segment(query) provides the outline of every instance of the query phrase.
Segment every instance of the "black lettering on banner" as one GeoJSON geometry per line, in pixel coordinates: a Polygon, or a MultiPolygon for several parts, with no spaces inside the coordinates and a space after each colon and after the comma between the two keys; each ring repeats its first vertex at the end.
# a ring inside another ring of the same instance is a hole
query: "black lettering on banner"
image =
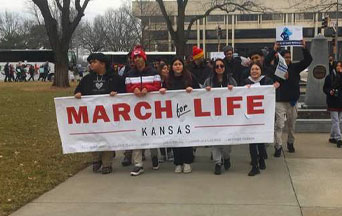
{"type": "Polygon", "coordinates": [[[169,135],[172,135],[173,133],[173,126],[169,126],[168,128],[169,132],[169,135]]]}
{"type": "Polygon", "coordinates": [[[165,135],[165,127],[160,127],[160,135],[165,135]]]}
{"type": "Polygon", "coordinates": [[[192,110],[188,110],[187,111],[188,105],[179,106],[178,102],[176,108],[177,117],[179,118],[183,115],[191,111],[192,110]]]}
{"type": "Polygon", "coordinates": [[[186,131],[185,132],[186,134],[190,134],[191,130],[190,132],[190,125],[186,125],[185,127],[186,131]]]}
{"type": "Polygon", "coordinates": [[[178,129],[177,134],[182,134],[181,126],[179,126],[178,129]]]}
{"type": "Polygon", "coordinates": [[[152,130],[151,135],[154,136],[156,135],[156,132],[154,127],[152,127],[152,130]]]}
{"type": "Polygon", "coordinates": [[[142,136],[147,136],[147,131],[146,133],[147,128],[145,127],[146,128],[142,128],[142,136]]]}

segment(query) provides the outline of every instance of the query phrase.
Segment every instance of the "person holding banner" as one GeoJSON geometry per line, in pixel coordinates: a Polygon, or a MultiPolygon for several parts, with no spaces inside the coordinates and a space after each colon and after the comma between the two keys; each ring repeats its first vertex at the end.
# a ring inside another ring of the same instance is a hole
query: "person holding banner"
{"type": "MultiPolygon", "coordinates": [[[[185,67],[183,59],[180,57],[175,57],[171,64],[171,69],[168,77],[166,81],[166,88],[162,88],[158,91],[162,94],[165,94],[166,90],[176,90],[185,89],[189,94],[195,88],[200,88],[199,84],[193,75],[185,67]]],[[[192,173],[191,163],[193,162],[194,155],[193,157],[193,147],[177,147],[173,149],[174,155],[175,173],[192,173]]]]}
{"type": "MultiPolygon", "coordinates": [[[[91,72],[82,79],[76,88],[74,92],[75,98],[80,99],[84,95],[92,95],[109,94],[114,97],[118,92],[124,92],[124,87],[123,80],[121,80],[119,76],[110,73],[110,64],[106,56],[102,53],[93,53],[88,56],[87,60],[90,64],[91,72]]],[[[100,152],[92,152],[93,160],[93,172],[97,172],[101,169],[102,174],[108,174],[112,172],[112,164],[114,152],[112,151],[104,151],[100,152]]]]}
{"type": "MultiPolygon", "coordinates": [[[[299,84],[300,78],[300,73],[310,65],[312,61],[312,57],[309,51],[306,47],[306,44],[304,40],[302,40],[302,50],[304,58],[300,62],[296,63],[292,63],[291,58],[291,52],[287,50],[282,51],[280,56],[278,58],[284,57],[286,65],[282,64],[282,65],[277,64],[279,69],[276,70],[275,75],[280,77],[277,79],[280,83],[280,87],[276,91],[276,109],[275,132],[275,150],[274,157],[280,157],[282,150],[282,139],[283,129],[285,125],[285,121],[287,121],[288,131],[287,146],[288,152],[293,153],[295,152],[294,143],[295,139],[294,134],[297,115],[297,102],[299,98],[300,94],[300,88],[299,84]],[[285,67],[288,70],[284,72],[285,67]],[[280,72],[279,74],[276,72],[280,72]],[[281,74],[283,73],[283,77],[281,74]]],[[[273,50],[272,49],[271,54],[274,58],[276,53],[279,47],[279,43],[276,43],[273,50]]]]}
{"type": "MultiPolygon", "coordinates": [[[[134,66],[127,74],[125,79],[126,89],[127,92],[134,93],[137,97],[141,97],[145,96],[149,92],[154,91],[158,91],[161,87],[161,79],[158,73],[155,69],[151,67],[146,65],[147,57],[144,51],[141,46],[135,46],[131,54],[131,58],[134,62],[134,66]]],[[[136,150],[133,150],[133,159],[134,167],[130,174],[133,176],[138,176],[144,172],[143,165],[143,152],[140,148],[136,150]]],[[[153,170],[159,170],[158,153],[158,149],[151,149],[152,166],[153,170]]]]}
{"type": "MultiPolygon", "coordinates": [[[[215,61],[212,75],[204,82],[204,85],[207,91],[210,91],[212,87],[219,88],[227,88],[230,90],[234,87],[232,86],[237,86],[237,84],[235,80],[232,76],[232,74],[228,74],[225,69],[225,64],[223,60],[219,58],[215,60],[215,61]]],[[[219,175],[221,174],[222,170],[222,161],[224,166],[225,170],[228,170],[231,166],[230,157],[231,149],[231,145],[228,145],[224,146],[213,146],[212,149],[212,153],[213,159],[215,163],[214,174],[219,175]]]]}
{"type": "MultiPolygon", "coordinates": [[[[166,83],[165,83],[169,73],[169,66],[165,63],[160,63],[158,70],[158,72],[161,78],[161,86],[164,87],[165,87],[166,83]]],[[[166,160],[173,161],[172,148],[160,148],[161,157],[159,161],[160,162],[165,162],[166,160]]]]}
{"type": "MultiPolygon", "coordinates": [[[[275,82],[270,78],[264,75],[262,75],[263,73],[263,69],[262,65],[258,62],[256,62],[251,64],[250,69],[250,76],[241,83],[249,88],[253,86],[268,85],[273,85],[276,89],[280,86],[279,82],[275,82]]],[[[267,153],[266,152],[265,144],[263,143],[259,143],[255,144],[249,144],[249,148],[250,152],[252,169],[251,170],[248,174],[250,176],[254,176],[260,173],[260,169],[264,170],[266,167],[265,161],[267,153]]]]}
{"type": "Polygon", "coordinates": [[[328,111],[330,112],[331,120],[331,129],[329,141],[331,143],[337,144],[337,147],[340,148],[342,144],[342,139],[340,126],[342,115],[342,61],[338,61],[335,67],[329,75],[325,79],[323,90],[327,96],[326,101],[327,101],[328,111]]]}

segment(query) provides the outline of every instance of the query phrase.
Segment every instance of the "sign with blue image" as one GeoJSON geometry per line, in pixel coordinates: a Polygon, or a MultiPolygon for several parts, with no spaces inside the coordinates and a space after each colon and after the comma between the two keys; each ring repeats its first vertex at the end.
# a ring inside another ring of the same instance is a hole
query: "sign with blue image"
{"type": "Polygon", "coordinates": [[[302,46],[303,34],[303,27],[301,26],[281,26],[276,28],[276,41],[279,42],[282,47],[287,46],[302,46]]]}

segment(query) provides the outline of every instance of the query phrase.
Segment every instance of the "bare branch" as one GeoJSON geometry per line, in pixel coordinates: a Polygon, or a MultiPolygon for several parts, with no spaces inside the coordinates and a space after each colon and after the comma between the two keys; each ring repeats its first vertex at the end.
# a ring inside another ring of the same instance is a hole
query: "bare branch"
{"type": "MultiPolygon", "coordinates": [[[[174,29],[173,28],[172,23],[166,11],[165,6],[163,0],[156,0],[159,5],[160,8],[167,25],[167,27],[172,38],[175,39],[177,36],[174,29]]],[[[179,3],[179,0],[178,1],[179,3]]]]}
{"type": "Polygon", "coordinates": [[[60,0],[55,0],[57,6],[60,11],[64,10],[63,9],[63,6],[61,5],[60,0]]]}

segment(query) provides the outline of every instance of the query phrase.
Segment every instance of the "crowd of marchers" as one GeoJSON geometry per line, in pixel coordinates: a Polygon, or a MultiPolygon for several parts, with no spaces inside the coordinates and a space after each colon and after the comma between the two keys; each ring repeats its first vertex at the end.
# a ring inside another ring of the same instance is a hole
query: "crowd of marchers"
{"type": "MultiPolygon", "coordinates": [[[[153,91],[157,91],[161,94],[171,90],[183,90],[190,94],[193,89],[204,88],[209,91],[213,88],[224,88],[231,92],[237,86],[244,86],[248,88],[252,86],[273,85],[276,90],[275,125],[274,134],[274,150],[273,157],[278,158],[283,154],[283,128],[287,126],[287,137],[285,143],[288,153],[295,153],[295,124],[297,116],[298,104],[300,93],[300,73],[309,67],[312,61],[312,57],[306,46],[306,41],[302,41],[303,60],[295,63],[291,61],[291,51],[281,48],[279,44],[275,43],[273,48],[268,50],[256,50],[251,52],[248,57],[241,57],[235,54],[233,47],[227,46],[223,48],[224,58],[210,61],[205,61],[203,50],[195,46],[191,55],[186,58],[176,57],[170,62],[162,59],[152,65],[148,65],[146,54],[141,46],[137,46],[128,54],[127,64],[115,72],[111,68],[110,63],[105,55],[101,53],[90,54],[87,60],[90,65],[91,72],[82,79],[75,90],[75,98],[81,99],[83,95],[91,95],[108,94],[112,96],[122,93],[132,93],[137,97],[143,97],[153,91]],[[288,68],[284,79],[275,75],[280,55],[283,57],[288,68]]],[[[336,143],[340,148],[342,141],[339,125],[342,113],[342,93],[340,89],[342,78],[342,62],[331,61],[330,74],[325,80],[324,91],[327,95],[328,110],[330,111],[333,124],[331,130],[329,142],[336,143]]],[[[191,173],[196,152],[196,148],[190,147],[176,147],[174,148],[150,149],[152,165],[152,170],[158,170],[162,162],[173,161],[175,168],[174,173],[191,173]]],[[[228,171],[233,162],[230,158],[232,151],[232,145],[212,146],[211,157],[214,163],[213,171],[217,176],[224,170],[228,171]]],[[[268,156],[264,143],[250,143],[249,147],[251,162],[251,169],[247,174],[253,176],[266,169],[266,160],[268,156]]],[[[125,166],[133,166],[130,175],[137,176],[144,172],[145,149],[126,150],[121,164],[125,166]]],[[[105,174],[111,173],[114,152],[109,151],[93,152],[93,171],[105,174]]]]}

